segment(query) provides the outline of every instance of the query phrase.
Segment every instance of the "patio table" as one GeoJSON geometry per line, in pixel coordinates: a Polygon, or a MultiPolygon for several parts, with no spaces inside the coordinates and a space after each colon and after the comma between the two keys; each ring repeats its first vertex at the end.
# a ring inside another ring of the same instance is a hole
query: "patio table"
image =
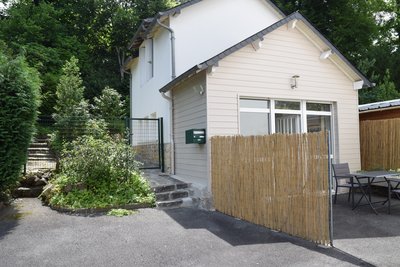
{"type": "MultiPolygon", "coordinates": [[[[378,213],[373,205],[377,203],[382,203],[384,204],[390,200],[390,193],[388,193],[388,199],[381,201],[372,202],[371,197],[371,183],[383,183],[381,182],[389,183],[387,179],[391,179],[394,176],[399,176],[400,174],[396,172],[390,171],[364,171],[362,172],[358,172],[349,174],[354,178],[355,178],[357,182],[360,186],[360,188],[362,195],[358,202],[354,206],[353,202],[353,210],[362,205],[360,203],[364,197],[368,203],[363,205],[369,205],[374,212],[374,213],[378,215],[378,213]],[[367,193],[362,185],[362,181],[364,181],[367,180],[368,188],[368,195],[367,193]],[[378,178],[382,178],[382,179],[377,181],[378,178]]],[[[391,185],[388,184],[389,190],[391,185]]],[[[354,191],[351,193],[354,194],[354,191]]],[[[390,201],[389,203],[390,206],[390,201]]]]}

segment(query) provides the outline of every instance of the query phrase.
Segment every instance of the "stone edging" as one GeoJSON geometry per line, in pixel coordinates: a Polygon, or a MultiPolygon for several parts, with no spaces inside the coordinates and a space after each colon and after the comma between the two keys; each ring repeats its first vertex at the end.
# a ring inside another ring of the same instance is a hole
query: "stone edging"
{"type": "Polygon", "coordinates": [[[111,206],[103,208],[91,208],[83,209],[85,208],[80,209],[76,209],[59,207],[49,205],[50,208],[59,212],[80,215],[88,215],[99,214],[103,214],[113,209],[121,209],[134,210],[136,209],[151,208],[155,206],[153,204],[143,203],[139,203],[137,204],[131,204],[116,206],[111,206]]]}

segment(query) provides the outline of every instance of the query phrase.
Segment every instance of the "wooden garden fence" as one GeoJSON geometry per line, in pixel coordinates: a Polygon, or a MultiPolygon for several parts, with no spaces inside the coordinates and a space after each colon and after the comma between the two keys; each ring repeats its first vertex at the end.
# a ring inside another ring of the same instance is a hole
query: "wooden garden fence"
{"type": "Polygon", "coordinates": [[[313,133],[311,134],[283,135],[255,136],[247,137],[238,136],[226,137],[213,137],[211,141],[212,151],[212,189],[215,208],[221,212],[257,224],[325,245],[331,244],[330,229],[330,214],[327,133],[313,133]]]}
{"type": "Polygon", "coordinates": [[[378,120],[360,121],[360,135],[361,157],[362,170],[386,169],[387,170],[391,169],[396,170],[400,167],[400,119],[390,119],[386,120],[378,120]]]}

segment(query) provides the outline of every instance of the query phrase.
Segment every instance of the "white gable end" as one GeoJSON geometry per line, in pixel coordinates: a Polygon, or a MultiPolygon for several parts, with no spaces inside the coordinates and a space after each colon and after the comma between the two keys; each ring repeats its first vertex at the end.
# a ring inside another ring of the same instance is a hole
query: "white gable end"
{"type": "Polygon", "coordinates": [[[272,6],[264,0],[204,0],[182,10],[180,15],[170,17],[170,27],[175,31],[176,41],[176,70],[178,76],[195,65],[208,59],[265,28],[281,19],[281,17],[272,6]]]}

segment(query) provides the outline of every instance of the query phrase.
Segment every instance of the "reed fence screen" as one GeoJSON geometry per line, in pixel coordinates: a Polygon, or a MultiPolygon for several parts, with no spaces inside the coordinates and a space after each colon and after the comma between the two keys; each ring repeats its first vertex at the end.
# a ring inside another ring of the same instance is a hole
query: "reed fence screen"
{"type": "Polygon", "coordinates": [[[247,221],[309,240],[321,244],[327,245],[331,244],[330,233],[330,214],[328,162],[328,152],[327,133],[312,133],[310,134],[254,136],[248,137],[237,136],[227,137],[213,137],[211,141],[212,151],[212,189],[215,208],[221,212],[247,221]]]}
{"type": "Polygon", "coordinates": [[[390,170],[388,169],[396,170],[400,168],[400,119],[389,119],[385,120],[378,120],[360,121],[360,135],[361,157],[362,170],[372,170],[381,169],[390,170]]]}

